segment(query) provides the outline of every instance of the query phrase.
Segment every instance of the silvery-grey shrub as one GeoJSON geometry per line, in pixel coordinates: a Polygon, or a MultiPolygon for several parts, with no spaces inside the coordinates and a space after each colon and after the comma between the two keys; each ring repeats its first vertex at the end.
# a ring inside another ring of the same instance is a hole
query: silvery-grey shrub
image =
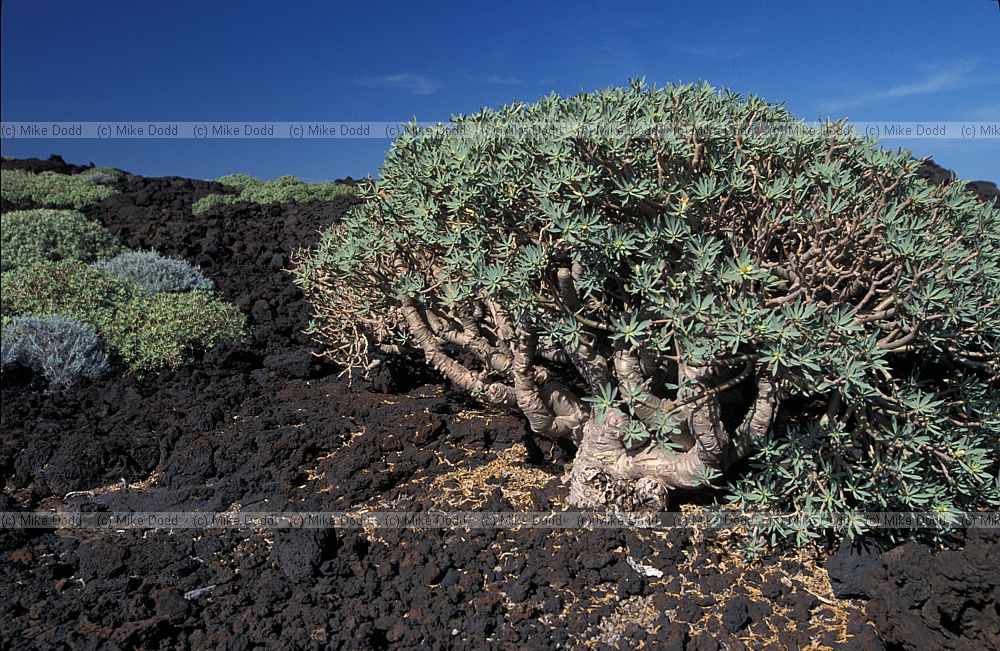
{"type": "Polygon", "coordinates": [[[60,385],[71,385],[81,377],[95,379],[104,375],[108,369],[108,356],[103,350],[102,343],[93,326],[58,315],[50,315],[45,317],[21,316],[3,327],[0,336],[0,369],[5,370],[14,365],[23,365],[44,376],[50,383],[60,385]]]}
{"type": "Polygon", "coordinates": [[[210,291],[214,289],[214,284],[202,274],[200,270],[185,261],[165,257],[154,251],[126,251],[111,259],[98,261],[95,266],[141,286],[147,293],[172,292],[180,292],[196,290],[210,291]]]}

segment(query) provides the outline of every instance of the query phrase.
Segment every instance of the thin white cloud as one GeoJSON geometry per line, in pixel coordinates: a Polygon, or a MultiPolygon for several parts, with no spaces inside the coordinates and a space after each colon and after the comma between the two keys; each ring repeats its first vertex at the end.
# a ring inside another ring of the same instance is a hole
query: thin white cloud
{"type": "Polygon", "coordinates": [[[882,90],[858,94],[853,96],[823,101],[823,107],[826,112],[834,112],[849,108],[883,102],[894,99],[945,92],[996,83],[997,79],[996,75],[974,75],[978,65],[970,61],[960,61],[946,68],[938,66],[925,66],[926,73],[922,79],[895,85],[882,90]]]}
{"type": "Polygon", "coordinates": [[[673,43],[669,43],[668,47],[678,53],[689,56],[716,61],[729,61],[745,57],[754,52],[756,48],[748,47],[726,47],[673,43]]]}
{"type": "Polygon", "coordinates": [[[491,74],[487,75],[466,75],[466,78],[475,83],[485,85],[519,85],[523,82],[519,78],[511,77],[506,77],[491,74]]]}
{"type": "Polygon", "coordinates": [[[436,92],[441,86],[440,82],[422,74],[395,74],[362,78],[358,83],[363,86],[372,88],[393,89],[402,90],[414,95],[430,95],[436,92]]]}

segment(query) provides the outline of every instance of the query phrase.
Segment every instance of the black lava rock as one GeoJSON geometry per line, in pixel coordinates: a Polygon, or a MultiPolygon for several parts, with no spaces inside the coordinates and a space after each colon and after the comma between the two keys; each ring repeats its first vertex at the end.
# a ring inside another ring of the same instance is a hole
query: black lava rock
{"type": "Polygon", "coordinates": [[[286,576],[293,579],[302,579],[314,575],[325,560],[335,555],[337,546],[336,529],[277,529],[271,552],[272,558],[286,576]]]}
{"type": "Polygon", "coordinates": [[[996,561],[1000,547],[1000,529],[969,529],[963,548],[934,553],[924,545],[908,543],[885,553],[880,567],[870,587],[871,599],[867,606],[869,616],[887,647],[907,651],[930,649],[953,651],[972,649],[1000,649],[1000,564],[996,561]]]}
{"type": "Polygon", "coordinates": [[[884,550],[880,545],[868,539],[855,540],[845,539],[838,551],[827,559],[826,566],[834,593],[837,598],[868,598],[867,586],[876,571],[881,565],[880,556],[884,550]]]}
{"type": "Polygon", "coordinates": [[[745,628],[755,621],[760,621],[771,612],[771,604],[752,601],[742,596],[737,596],[727,603],[722,616],[723,627],[730,633],[735,633],[745,628]]]}

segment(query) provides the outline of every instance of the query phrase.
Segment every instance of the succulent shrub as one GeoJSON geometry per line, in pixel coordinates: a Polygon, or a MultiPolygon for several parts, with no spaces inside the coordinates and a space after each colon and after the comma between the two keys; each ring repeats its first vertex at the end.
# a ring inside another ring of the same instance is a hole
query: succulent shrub
{"type": "Polygon", "coordinates": [[[193,214],[198,214],[216,206],[242,202],[248,202],[262,204],[315,202],[331,200],[339,196],[354,194],[353,186],[330,182],[314,183],[307,183],[293,176],[283,176],[271,181],[257,179],[244,174],[234,174],[218,178],[218,182],[240,191],[236,194],[228,195],[217,194],[209,195],[195,202],[192,207],[193,214]]]}
{"type": "Polygon", "coordinates": [[[0,270],[4,271],[44,260],[54,261],[72,259],[88,262],[113,256],[125,248],[103,225],[90,220],[80,213],[72,210],[35,209],[4,213],[0,218],[0,245],[2,249],[0,256],[0,270]]]}
{"type": "Polygon", "coordinates": [[[237,308],[203,291],[149,294],[140,286],[99,268],[74,261],[41,263],[5,272],[0,277],[0,312],[5,323],[21,315],[43,316],[58,314],[92,325],[105,343],[112,360],[140,374],[166,367],[174,367],[191,360],[197,350],[210,348],[222,343],[245,339],[244,318],[237,308]]]}
{"type": "Polygon", "coordinates": [[[328,356],[348,366],[364,366],[393,351],[416,351],[456,386],[490,404],[519,409],[538,436],[570,439],[578,448],[569,476],[571,505],[662,506],[670,489],[707,487],[736,462],[752,456],[754,471],[730,489],[734,502],[772,510],[963,510],[999,505],[1000,399],[996,388],[1000,321],[1000,211],[980,203],[957,184],[933,188],[918,177],[910,151],[891,152],[835,123],[811,130],[780,106],[702,84],[649,87],[635,81],[628,87],[482,110],[431,130],[408,129],[392,145],[376,181],[365,182],[361,203],[297,260],[297,278],[316,308],[312,332],[328,346],[328,356]],[[540,135],[537,125],[561,125],[540,135]]]}
{"type": "Polygon", "coordinates": [[[20,170],[5,170],[0,171],[0,185],[3,198],[14,203],[30,201],[40,206],[59,208],[72,208],[79,209],[97,203],[110,196],[117,194],[116,190],[84,177],[58,174],[34,174],[20,170]]]}
{"type": "Polygon", "coordinates": [[[125,251],[112,258],[94,263],[96,267],[139,285],[148,293],[171,292],[182,292],[195,290],[210,291],[214,289],[214,284],[202,274],[200,270],[185,261],[165,257],[154,251],[125,251]]]}
{"type": "Polygon", "coordinates": [[[97,379],[108,371],[108,356],[102,349],[102,344],[93,326],[58,315],[50,315],[45,317],[21,316],[4,325],[0,334],[1,361],[0,366],[4,370],[14,364],[25,366],[42,375],[52,384],[71,385],[81,378],[97,379]]]}

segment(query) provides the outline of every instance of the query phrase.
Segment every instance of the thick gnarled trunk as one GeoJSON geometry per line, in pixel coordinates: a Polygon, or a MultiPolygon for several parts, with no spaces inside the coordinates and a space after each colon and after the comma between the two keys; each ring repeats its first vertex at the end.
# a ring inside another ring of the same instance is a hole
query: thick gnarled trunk
{"type": "MultiPolygon", "coordinates": [[[[731,464],[745,457],[770,427],[777,404],[777,390],[765,374],[756,378],[757,393],[740,425],[731,433],[723,424],[719,395],[755,379],[753,363],[725,379],[725,366],[676,364],[678,384],[683,387],[674,399],[653,396],[650,385],[663,380],[663,361],[619,341],[601,348],[583,338],[574,346],[540,347],[538,334],[525,324],[515,324],[500,304],[485,300],[480,311],[491,314],[491,328],[483,329],[461,314],[441,313],[408,297],[401,298],[401,313],[430,365],[445,375],[458,388],[472,393],[493,405],[521,410],[534,433],[547,438],[572,438],[579,450],[567,477],[569,488],[568,503],[576,508],[663,509],[671,489],[693,489],[705,485],[706,477],[725,471],[731,464]],[[652,432],[662,418],[670,418],[678,428],[671,441],[680,452],[667,451],[655,442],[634,450],[626,448],[621,431],[628,417],[614,408],[600,420],[590,407],[546,366],[551,362],[576,371],[593,396],[610,384],[622,395],[642,395],[629,405],[633,417],[652,432]],[[478,358],[482,368],[476,370],[459,362],[448,346],[458,348],[478,358]]],[[[568,269],[558,275],[567,304],[580,305],[568,269]]]]}
{"type": "Polygon", "coordinates": [[[664,450],[654,443],[636,450],[628,450],[619,431],[625,420],[623,414],[612,412],[601,423],[594,414],[583,427],[583,434],[576,457],[566,477],[568,488],[567,502],[571,507],[583,509],[609,508],[627,511],[667,508],[670,489],[696,489],[704,485],[706,475],[712,472],[722,472],[746,456],[770,428],[777,405],[777,392],[772,382],[763,377],[757,381],[757,395],[739,427],[730,434],[722,423],[717,394],[710,393],[689,403],[683,422],[694,442],[688,450],[674,453],[664,450]]]}

